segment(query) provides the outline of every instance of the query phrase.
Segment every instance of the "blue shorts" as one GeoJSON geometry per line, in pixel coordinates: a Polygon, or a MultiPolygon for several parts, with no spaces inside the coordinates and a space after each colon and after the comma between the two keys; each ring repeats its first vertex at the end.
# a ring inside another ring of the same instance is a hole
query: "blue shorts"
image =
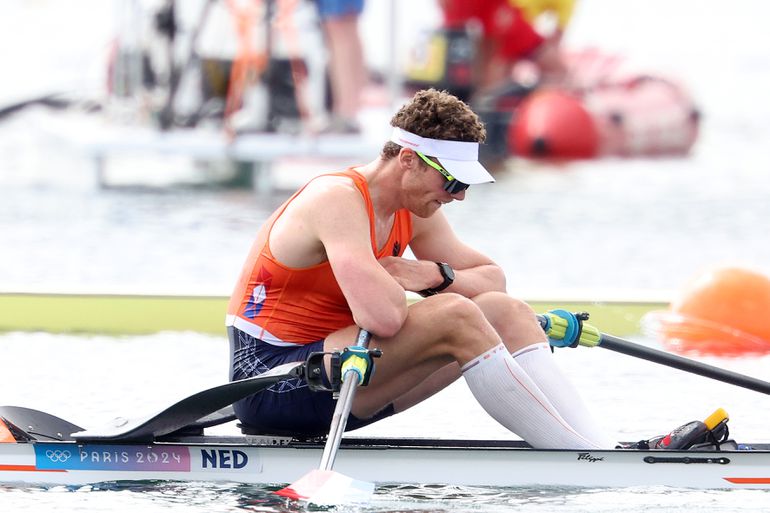
{"type": "MultiPolygon", "coordinates": [[[[306,382],[298,377],[278,382],[267,389],[237,402],[233,405],[236,415],[242,424],[261,433],[301,437],[315,437],[327,434],[336,404],[331,392],[311,391],[306,382]]],[[[232,358],[232,379],[237,380],[258,375],[280,364],[307,360],[309,353],[323,351],[323,340],[302,346],[282,347],[272,345],[249,335],[235,328],[228,328],[232,358]]],[[[370,419],[359,419],[351,414],[348,418],[346,430],[357,429],[394,414],[393,405],[389,405],[370,419]]],[[[328,384],[328,378],[324,373],[324,381],[328,384]]]]}
{"type": "Polygon", "coordinates": [[[315,0],[318,10],[320,18],[325,19],[339,17],[352,14],[356,15],[360,15],[363,10],[364,0],[315,0]]]}

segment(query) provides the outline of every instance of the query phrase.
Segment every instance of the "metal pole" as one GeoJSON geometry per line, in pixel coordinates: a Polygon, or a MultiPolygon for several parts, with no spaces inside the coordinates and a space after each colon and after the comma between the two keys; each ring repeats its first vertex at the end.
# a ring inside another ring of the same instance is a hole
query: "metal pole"
{"type": "MultiPolygon", "coordinates": [[[[336,456],[352,405],[353,400],[358,382],[354,379],[347,379],[348,375],[356,375],[355,371],[349,370],[343,377],[343,382],[332,419],[329,434],[324,449],[319,467],[322,470],[331,470],[333,466],[336,456]]],[[[367,349],[372,335],[366,330],[360,329],[358,333],[356,344],[367,349]]]]}

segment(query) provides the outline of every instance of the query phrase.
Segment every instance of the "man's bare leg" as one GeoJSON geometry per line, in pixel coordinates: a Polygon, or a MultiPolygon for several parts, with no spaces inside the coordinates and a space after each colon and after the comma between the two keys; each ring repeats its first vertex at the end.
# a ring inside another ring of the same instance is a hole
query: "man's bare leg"
{"type": "MultiPolygon", "coordinates": [[[[369,386],[357,395],[353,408],[354,415],[365,418],[372,415],[390,403],[399,408],[404,406],[399,398],[408,396],[417,388],[424,397],[436,392],[426,388],[425,379],[434,385],[456,378],[449,365],[453,362],[461,366],[468,385],[481,405],[497,420],[535,446],[542,447],[597,448],[598,444],[577,433],[559,414],[539,388],[511,357],[510,352],[477,304],[453,294],[444,294],[413,305],[404,327],[397,336],[381,341],[377,344],[386,353],[378,364],[378,370],[369,386]],[[450,369],[435,374],[441,368],[450,369]]],[[[333,346],[340,343],[331,336],[326,345],[333,346]]],[[[508,301],[517,308],[518,302],[508,301]]],[[[413,401],[419,396],[411,395],[413,401]]],[[[347,333],[345,339],[354,334],[347,333]]]]}
{"type": "Polygon", "coordinates": [[[330,55],[329,66],[330,81],[332,90],[333,114],[339,119],[354,123],[359,110],[361,93],[366,83],[366,71],[362,44],[358,30],[358,15],[347,15],[341,17],[327,19],[324,23],[325,33],[330,55]]]}
{"type": "MultiPolygon", "coordinates": [[[[530,319],[531,309],[524,303],[502,294],[494,295],[483,294],[473,300],[479,307],[511,353],[519,350],[531,344],[533,340],[545,339],[542,329],[530,319]],[[499,300],[504,296],[504,300],[499,300]]],[[[460,366],[457,362],[451,362],[426,378],[418,385],[397,399],[394,403],[396,412],[401,412],[423,401],[449,385],[462,376],[460,366]]]]}
{"type": "MultiPolygon", "coordinates": [[[[364,418],[369,417],[387,405],[393,403],[400,397],[422,386],[423,381],[441,368],[451,364],[458,368],[458,362],[466,362],[499,343],[499,338],[492,327],[481,315],[470,300],[454,294],[442,294],[411,306],[406,322],[399,333],[394,337],[386,339],[373,339],[370,346],[382,349],[384,355],[376,361],[376,369],[369,386],[358,391],[353,406],[354,415],[364,418]],[[468,343],[458,343],[463,338],[468,343]]],[[[341,349],[354,341],[357,328],[352,326],[331,335],[326,339],[325,350],[341,349]]]]}
{"type": "Polygon", "coordinates": [[[593,440],[603,447],[613,448],[616,444],[600,426],[585,404],[577,390],[556,364],[546,337],[537,319],[534,311],[526,303],[514,300],[513,305],[505,295],[498,293],[487,293],[474,299],[506,343],[515,360],[532,379],[561,415],[573,429],[588,439],[593,440]],[[515,318],[515,323],[505,320],[515,318]]]}

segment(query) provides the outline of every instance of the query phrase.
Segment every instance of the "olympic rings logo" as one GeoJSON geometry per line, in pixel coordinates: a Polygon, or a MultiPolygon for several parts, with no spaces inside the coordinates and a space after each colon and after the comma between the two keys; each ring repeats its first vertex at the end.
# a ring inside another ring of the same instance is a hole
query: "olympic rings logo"
{"type": "Polygon", "coordinates": [[[70,451],[66,450],[62,451],[63,450],[47,450],[45,454],[47,458],[51,461],[56,462],[60,462],[62,463],[67,461],[72,455],[70,451]]]}

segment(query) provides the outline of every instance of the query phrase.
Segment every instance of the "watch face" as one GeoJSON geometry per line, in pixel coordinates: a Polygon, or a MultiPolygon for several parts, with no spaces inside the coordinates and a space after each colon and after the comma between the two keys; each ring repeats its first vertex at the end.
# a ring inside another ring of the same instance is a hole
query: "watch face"
{"type": "Polygon", "coordinates": [[[439,268],[440,272],[443,278],[443,282],[435,288],[430,288],[417,292],[424,297],[434,295],[450,286],[453,282],[455,278],[454,270],[448,264],[441,262],[435,262],[439,268]]]}

